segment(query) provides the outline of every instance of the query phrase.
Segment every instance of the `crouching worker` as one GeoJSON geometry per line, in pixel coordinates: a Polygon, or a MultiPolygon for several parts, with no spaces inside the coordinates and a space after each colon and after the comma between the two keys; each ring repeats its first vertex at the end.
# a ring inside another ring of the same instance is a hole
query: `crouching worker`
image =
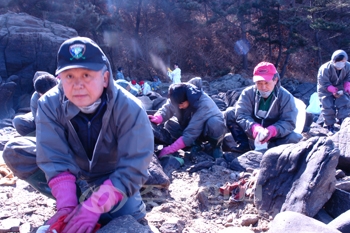
{"type": "Polygon", "coordinates": [[[141,198],[139,190],[148,177],[148,168],[153,152],[153,136],[151,126],[146,113],[141,104],[133,95],[114,83],[109,61],[99,46],[89,38],[81,37],[75,37],[64,42],[59,49],[57,57],[57,66],[56,75],[60,75],[60,83],[40,98],[38,105],[36,124],[37,128],[36,138],[24,137],[7,142],[3,155],[6,163],[19,178],[25,180],[39,191],[48,196],[53,196],[56,200],[57,213],[46,223],[56,225],[58,221],[65,225],[62,232],[74,233],[79,232],[92,232],[98,223],[103,225],[108,223],[111,219],[124,215],[132,215],[135,219],[139,220],[145,216],[145,206],[141,198]]]}
{"type": "MultiPolygon", "coordinates": [[[[218,158],[222,156],[222,142],[226,128],[224,122],[223,115],[214,102],[206,93],[189,83],[183,83],[179,84],[173,84],[169,87],[168,94],[169,98],[165,104],[153,115],[149,115],[150,121],[157,124],[165,123],[163,133],[169,134],[171,139],[172,144],[162,149],[158,157],[162,157],[175,152],[186,147],[191,147],[191,153],[192,155],[201,150],[202,142],[209,142],[213,150],[212,154],[214,158],[218,158]]],[[[157,139],[158,132],[154,132],[156,141],[157,139]]]]}
{"type": "Polygon", "coordinates": [[[231,148],[231,150],[242,153],[249,151],[252,147],[253,141],[258,137],[260,144],[268,143],[268,148],[289,143],[297,143],[302,139],[302,135],[294,132],[296,125],[296,120],[298,111],[295,104],[294,97],[285,89],[281,86],[278,73],[274,65],[267,62],[261,62],[255,67],[253,75],[253,80],[256,84],[243,90],[234,108],[230,108],[224,113],[227,126],[231,133],[237,144],[237,148],[231,148]],[[249,138],[251,142],[247,139],[249,138]]]}
{"type": "Polygon", "coordinates": [[[34,86],[35,92],[31,95],[30,106],[31,112],[24,114],[15,116],[12,122],[14,127],[21,136],[26,136],[30,134],[35,135],[36,126],[35,124],[35,120],[37,108],[37,103],[39,98],[58,83],[57,79],[52,75],[44,71],[37,71],[34,76],[33,81],[34,79],[34,86]]]}

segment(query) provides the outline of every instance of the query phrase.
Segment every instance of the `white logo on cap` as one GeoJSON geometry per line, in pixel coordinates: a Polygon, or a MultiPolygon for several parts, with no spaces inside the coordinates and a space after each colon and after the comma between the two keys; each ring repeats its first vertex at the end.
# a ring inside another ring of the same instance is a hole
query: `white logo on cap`
{"type": "Polygon", "coordinates": [[[84,44],[74,44],[69,47],[69,51],[72,56],[73,57],[69,59],[71,60],[76,59],[81,59],[79,58],[85,59],[85,57],[83,56],[85,52],[86,48],[84,44]]]}

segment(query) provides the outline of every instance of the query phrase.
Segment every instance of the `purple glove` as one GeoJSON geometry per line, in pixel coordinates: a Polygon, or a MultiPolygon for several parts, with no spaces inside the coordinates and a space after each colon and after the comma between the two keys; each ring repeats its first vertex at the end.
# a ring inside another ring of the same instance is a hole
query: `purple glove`
{"type": "Polygon", "coordinates": [[[345,82],[344,85],[344,91],[348,93],[349,95],[350,93],[350,82],[345,82]]]}
{"type": "Polygon", "coordinates": [[[162,123],[163,121],[163,119],[161,115],[153,115],[155,116],[151,115],[148,115],[149,118],[151,122],[158,124],[162,123]]]}
{"type": "Polygon", "coordinates": [[[158,157],[159,158],[163,157],[164,156],[175,152],[179,150],[180,149],[184,148],[186,146],[183,141],[183,137],[182,136],[179,138],[172,144],[171,145],[164,148],[163,148],[158,157]]]}
{"type": "Polygon", "coordinates": [[[277,134],[277,130],[275,126],[271,125],[266,128],[268,130],[268,134],[267,135],[261,142],[261,143],[265,143],[269,141],[271,138],[276,136],[277,134]]]}
{"type": "Polygon", "coordinates": [[[333,94],[337,93],[338,89],[339,88],[337,88],[332,85],[331,85],[327,87],[327,91],[331,92],[333,94]]]}
{"type": "Polygon", "coordinates": [[[260,124],[256,123],[254,124],[253,124],[251,128],[254,140],[256,138],[259,132],[260,131],[264,129],[260,124]]]}
{"type": "Polygon", "coordinates": [[[96,225],[99,219],[101,214],[109,212],[111,209],[123,199],[123,194],[115,188],[110,179],[107,179],[99,188],[98,190],[91,195],[92,196],[79,205],[65,218],[64,223],[68,223],[62,232],[69,233],[79,233],[92,232],[96,225]]]}
{"type": "Polygon", "coordinates": [[[61,217],[71,213],[78,204],[76,193],[76,186],[75,182],[76,180],[75,176],[68,172],[64,172],[51,179],[48,184],[51,189],[52,194],[56,199],[56,204],[57,210],[56,214],[47,221],[47,225],[51,225],[55,223],[61,217]]]}

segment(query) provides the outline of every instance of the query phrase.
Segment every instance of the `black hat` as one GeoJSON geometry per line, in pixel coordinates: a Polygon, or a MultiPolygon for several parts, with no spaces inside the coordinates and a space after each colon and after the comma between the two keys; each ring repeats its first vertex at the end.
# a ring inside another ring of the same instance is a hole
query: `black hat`
{"type": "Polygon", "coordinates": [[[91,70],[98,71],[102,69],[107,63],[107,58],[104,54],[100,47],[92,40],[88,38],[84,37],[74,37],[63,42],[58,51],[57,58],[57,69],[55,74],[57,75],[63,71],[74,68],[85,68],[91,70]]]}

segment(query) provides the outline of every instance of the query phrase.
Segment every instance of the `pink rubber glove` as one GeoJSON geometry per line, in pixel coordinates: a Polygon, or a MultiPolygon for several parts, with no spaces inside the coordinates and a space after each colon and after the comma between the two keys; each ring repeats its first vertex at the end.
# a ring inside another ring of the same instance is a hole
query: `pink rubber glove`
{"type": "Polygon", "coordinates": [[[159,158],[163,157],[164,156],[175,152],[179,150],[180,149],[184,148],[186,146],[183,141],[183,137],[182,136],[179,138],[172,144],[171,145],[164,148],[163,148],[158,157],[159,158]]]}
{"type": "Polygon", "coordinates": [[[332,85],[331,85],[327,87],[327,91],[331,92],[333,94],[337,93],[338,89],[339,88],[337,88],[332,85]]]}
{"type": "Polygon", "coordinates": [[[275,126],[271,125],[266,128],[268,130],[268,134],[267,137],[264,138],[261,142],[261,143],[265,143],[269,141],[269,140],[277,135],[277,130],[275,126]]]}
{"type": "Polygon", "coordinates": [[[99,188],[99,189],[90,196],[87,200],[80,204],[65,218],[64,222],[67,224],[63,231],[65,233],[79,233],[92,232],[96,225],[99,219],[101,214],[109,212],[111,209],[123,199],[123,194],[115,188],[110,179],[107,179],[99,188]]]}
{"type": "Polygon", "coordinates": [[[344,85],[344,91],[348,93],[349,95],[350,93],[350,82],[345,82],[344,85]]]}
{"type": "Polygon", "coordinates": [[[254,140],[257,136],[259,131],[260,131],[264,129],[260,124],[256,123],[254,124],[253,124],[251,128],[254,140]]]}
{"type": "Polygon", "coordinates": [[[51,179],[48,184],[51,189],[52,194],[56,199],[56,206],[57,210],[56,214],[47,221],[47,225],[51,225],[55,223],[61,217],[71,213],[78,204],[76,192],[76,186],[75,182],[76,180],[75,176],[68,172],[64,172],[51,179]]]}
{"type": "Polygon", "coordinates": [[[161,115],[148,115],[149,118],[151,122],[158,124],[162,123],[163,121],[163,119],[161,115]]]}

